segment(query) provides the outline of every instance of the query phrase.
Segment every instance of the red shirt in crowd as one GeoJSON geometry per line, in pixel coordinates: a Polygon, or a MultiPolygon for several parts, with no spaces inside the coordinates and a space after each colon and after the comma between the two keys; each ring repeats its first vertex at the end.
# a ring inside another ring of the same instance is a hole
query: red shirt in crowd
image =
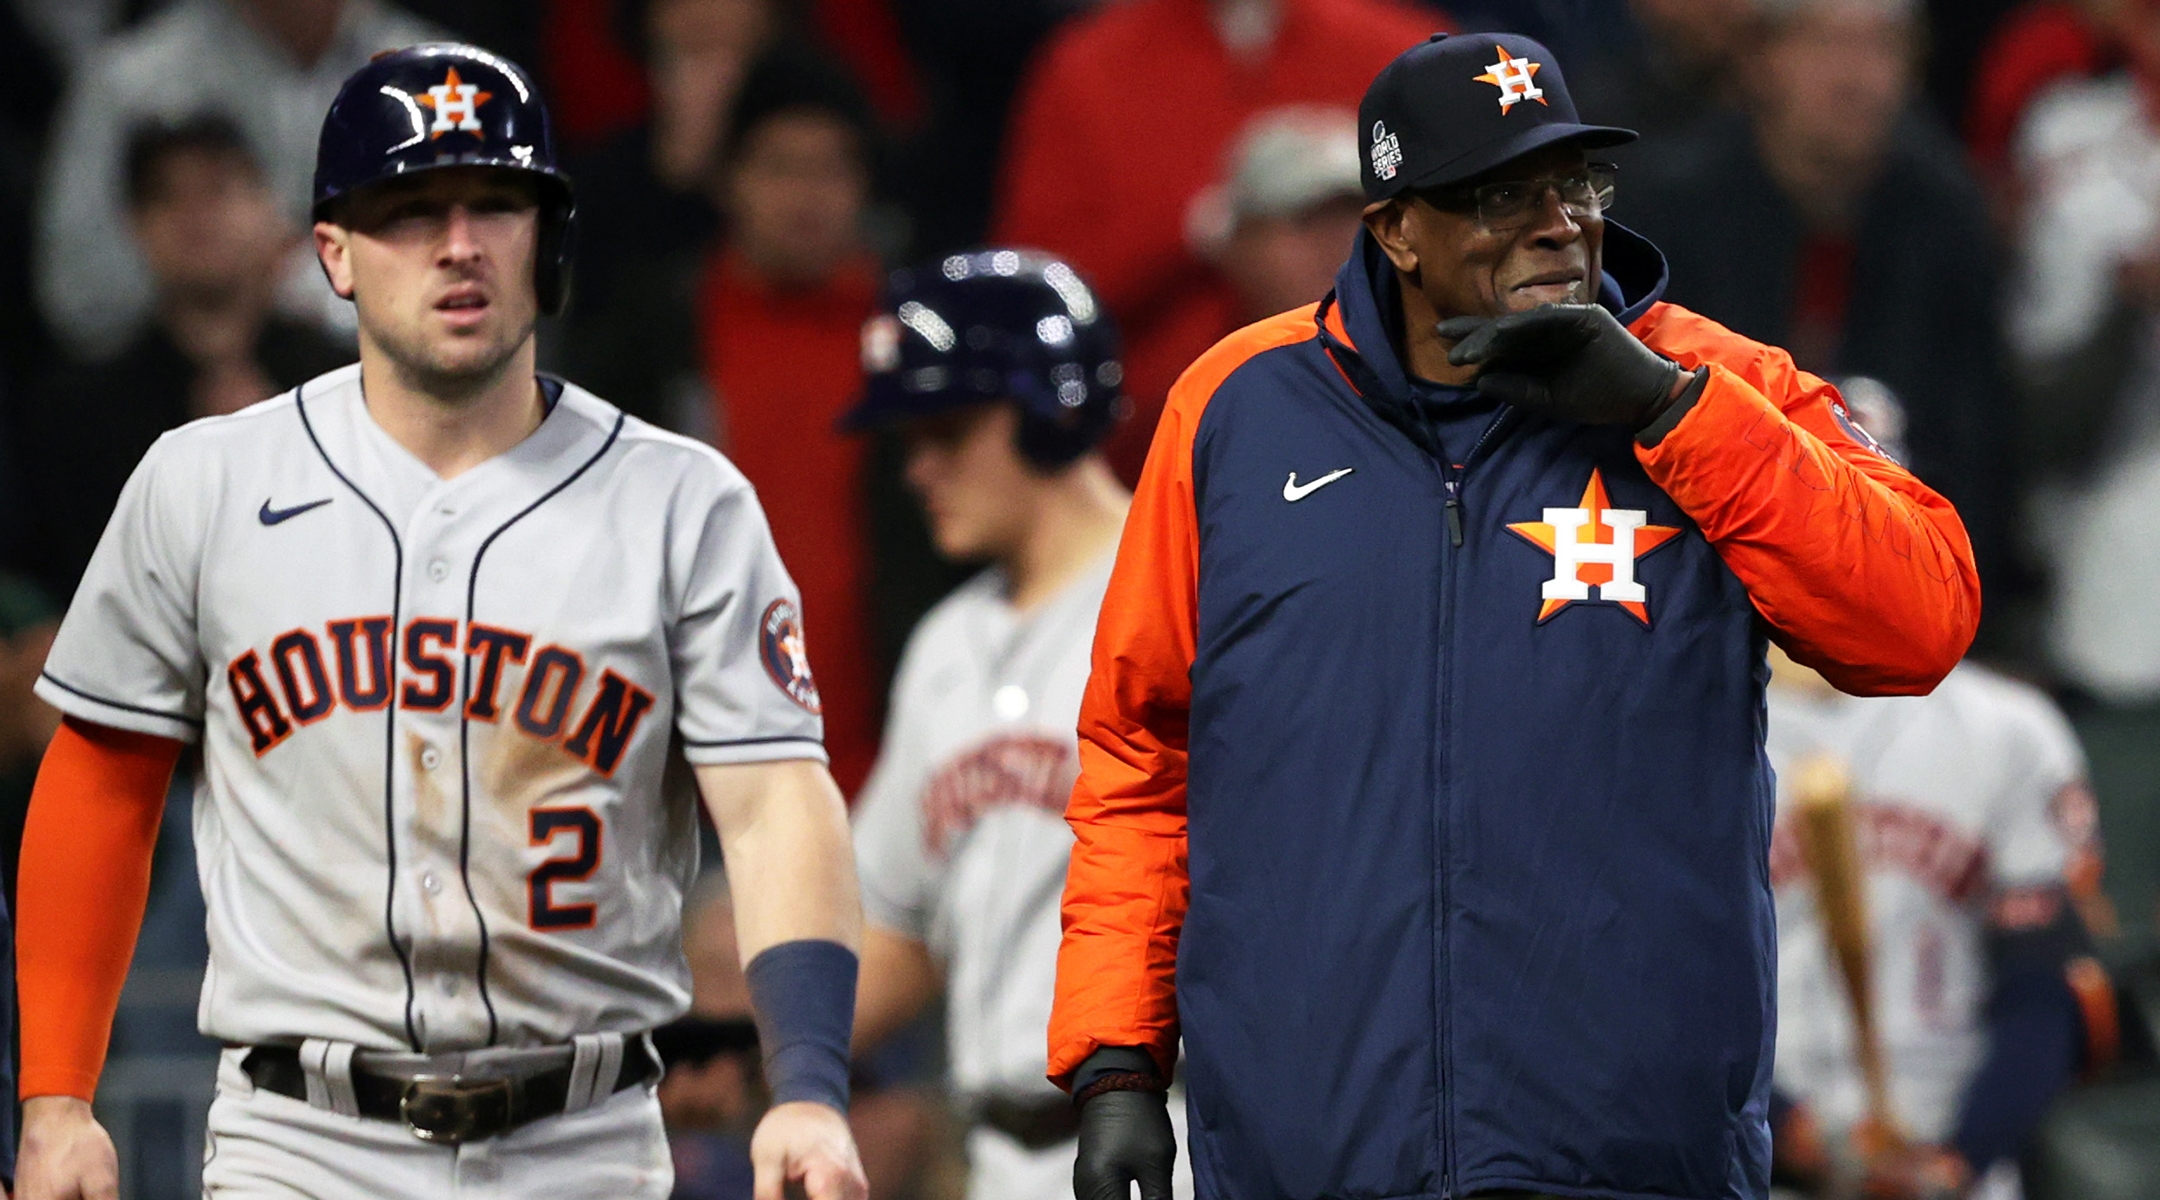
{"type": "Polygon", "coordinates": [[[614,22],[615,0],[549,0],[541,18],[539,67],[547,84],[551,118],[563,141],[574,146],[594,146],[642,121],[649,112],[651,97],[643,65],[620,44],[614,22]]]}
{"type": "Polygon", "coordinates": [[[699,301],[700,351],[714,399],[720,446],[756,488],[782,558],[801,592],[804,624],[823,709],[826,745],[836,781],[850,798],[863,782],[876,755],[882,706],[867,605],[868,559],[862,480],[863,444],[835,430],[835,422],[861,395],[860,329],[874,309],[880,278],[873,262],[861,259],[816,288],[782,290],[761,279],[739,255],[722,250],[708,269],[699,301]]]}
{"type": "Polygon", "coordinates": [[[2030,0],[2003,18],[1975,64],[1966,122],[1968,147],[1983,175],[1998,180],[2008,173],[2010,148],[2029,103],[2050,85],[2062,79],[2092,77],[2110,68],[2120,57],[2105,34],[2075,5],[2057,0],[2030,0]]]}
{"type": "Polygon", "coordinates": [[[1230,286],[1186,246],[1185,219],[1192,197],[1223,175],[1228,147],[1252,116],[1283,105],[1324,104],[1355,109],[1372,77],[1395,56],[1443,26],[1439,17],[1382,0],[1283,0],[1279,27],[1269,45],[1249,58],[1235,57],[1217,33],[1207,0],[1128,0],[1075,21],[1056,34],[1031,69],[1012,114],[994,241],[1042,248],[1068,258],[1095,287],[1125,333],[1126,387],[1138,409],[1112,440],[1110,454],[1123,477],[1135,479],[1169,386],[1188,364],[1240,324],[1230,286]]]}

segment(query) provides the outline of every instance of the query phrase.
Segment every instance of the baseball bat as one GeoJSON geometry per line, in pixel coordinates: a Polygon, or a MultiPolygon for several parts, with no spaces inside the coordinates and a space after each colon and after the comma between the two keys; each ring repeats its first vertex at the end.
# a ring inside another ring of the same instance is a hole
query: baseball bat
{"type": "Polygon", "coordinates": [[[1872,992],[1872,938],[1867,916],[1863,869],[1855,832],[1850,779],[1843,765],[1832,756],[1822,755],[1800,762],[1794,772],[1793,787],[1795,827],[1806,863],[1813,877],[1822,926],[1841,977],[1854,1025],[1856,1051],[1865,1090],[1868,1122],[1874,1135],[1896,1143],[1901,1140],[1889,1106],[1886,1075],[1872,992]]]}

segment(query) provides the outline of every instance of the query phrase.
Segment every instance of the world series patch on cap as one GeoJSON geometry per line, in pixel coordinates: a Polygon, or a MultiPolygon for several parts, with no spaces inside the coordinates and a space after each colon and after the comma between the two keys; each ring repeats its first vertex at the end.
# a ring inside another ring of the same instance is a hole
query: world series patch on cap
{"type": "Polygon", "coordinates": [[[1635,141],[1635,131],[1582,123],[1553,53],[1533,38],[1504,34],[1438,35],[1398,56],[1374,78],[1358,108],[1364,153],[1360,178],[1368,200],[1385,200],[1402,192],[1464,181],[1545,146],[1566,142],[1594,149],[1635,141]]]}

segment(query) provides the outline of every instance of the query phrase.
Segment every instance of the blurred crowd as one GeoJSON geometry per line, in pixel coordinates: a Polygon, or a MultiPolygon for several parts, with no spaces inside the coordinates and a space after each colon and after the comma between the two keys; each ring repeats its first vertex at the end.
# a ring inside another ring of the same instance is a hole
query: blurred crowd
{"type": "MultiPolygon", "coordinates": [[[[913,621],[960,577],[932,552],[891,446],[844,437],[833,425],[861,388],[858,336],[887,268],[986,243],[1041,246],[1078,266],[1124,330],[1130,414],[1109,448],[1119,473],[1136,476],[1166,390],[1186,362],[1240,324],[1321,297],[1349,245],[1361,211],[1354,105],[1378,67],[1434,30],[1517,29],[1554,46],[1587,118],[1643,131],[1620,156],[1615,219],[1650,237],[1671,260],[1670,299],[1792,352],[1804,368],[1901,401],[1910,466],[1957,503],[1977,546],[1988,599],[1979,657],[2048,688],[2067,709],[2089,759],[2122,939],[2160,938],[2160,466],[2160,0],[1488,0],[1437,7],[1378,0],[0,0],[0,438],[0,796],[0,856],[10,891],[28,777],[53,718],[27,693],[53,629],[136,459],[167,428],[264,399],[354,357],[351,315],[320,277],[305,226],[319,120],[340,81],[379,49],[455,36],[527,64],[546,88],[579,204],[572,302],[540,335],[544,364],[632,413],[719,445],[755,483],[805,599],[837,780],[852,794],[875,758],[892,663],[913,621]]],[[[700,1019],[682,1030],[662,1100],[682,1130],[683,1195],[730,1195],[757,1089],[723,889],[708,889],[689,922],[700,1019]]],[[[903,1041],[864,1070],[863,1146],[881,1196],[948,1194],[957,1136],[937,1105],[935,1036],[903,1041]]]]}

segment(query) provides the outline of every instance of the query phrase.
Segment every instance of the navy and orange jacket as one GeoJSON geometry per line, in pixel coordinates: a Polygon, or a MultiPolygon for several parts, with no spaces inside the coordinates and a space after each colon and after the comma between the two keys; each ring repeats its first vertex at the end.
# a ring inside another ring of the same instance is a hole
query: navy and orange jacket
{"type": "Polygon", "coordinates": [[[1710,365],[1702,397],[1653,449],[1623,429],[1554,422],[1502,408],[1460,467],[1433,456],[1404,417],[1411,391],[1391,342],[1392,271],[1363,234],[1329,301],[1245,328],[1197,360],[1172,391],[1128,520],[1099,627],[1080,726],[1082,770],[1067,813],[1075,834],[1049,1052],[1061,1084],[1099,1046],[1148,1047],[1168,1070],[1182,1034],[1191,1111],[1189,1151],[1202,1200],[1430,1200],[1497,1188],[1607,1197],[1762,1197],[1767,1187],[1775,941],[1767,859],[1774,791],[1763,747],[1766,636],[1852,693],[1925,693],[1960,659],[1978,622],[1978,585],[1965,532],[1951,507],[1853,430],[1833,389],[1776,351],[1662,302],[1663,257],[1643,239],[1608,225],[1605,300],[1644,342],[1687,367],[1710,365]]]}

